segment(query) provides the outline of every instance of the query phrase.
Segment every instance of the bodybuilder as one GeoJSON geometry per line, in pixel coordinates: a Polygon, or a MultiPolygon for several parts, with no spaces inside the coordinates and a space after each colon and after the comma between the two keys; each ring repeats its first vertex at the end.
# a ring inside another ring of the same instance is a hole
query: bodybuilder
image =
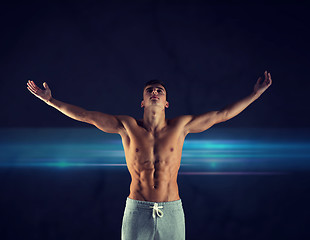
{"type": "Polygon", "coordinates": [[[165,118],[165,109],[169,107],[166,97],[167,92],[163,83],[157,80],[147,82],[144,88],[141,106],[144,110],[143,118],[139,120],[129,116],[121,115],[116,116],[94,111],[89,111],[79,107],[59,101],[52,97],[51,91],[47,84],[43,82],[44,90],[40,89],[33,81],[28,80],[27,87],[30,92],[51,106],[73,119],[94,125],[99,129],[107,133],[116,133],[120,135],[124,149],[128,169],[131,176],[130,194],[127,199],[124,213],[122,229],[122,239],[141,239],[145,240],[154,239],[175,239],[180,240],[185,239],[185,225],[183,209],[179,194],[177,182],[178,171],[180,166],[183,143],[187,134],[203,132],[215,124],[226,121],[236,116],[257,99],[272,83],[270,72],[265,71],[264,79],[260,77],[257,81],[251,94],[244,98],[218,111],[213,111],[198,115],[185,115],[170,119],[165,118]]]}

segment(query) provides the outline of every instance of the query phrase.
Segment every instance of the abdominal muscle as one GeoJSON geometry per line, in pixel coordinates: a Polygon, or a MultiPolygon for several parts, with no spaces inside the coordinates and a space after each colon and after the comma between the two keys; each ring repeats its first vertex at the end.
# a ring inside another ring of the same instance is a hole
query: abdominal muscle
{"type": "Polygon", "coordinates": [[[130,187],[130,193],[129,198],[137,200],[155,202],[160,202],[175,201],[180,199],[178,191],[177,176],[180,164],[180,160],[175,162],[176,159],[169,157],[164,160],[146,161],[142,162],[137,159],[134,161],[127,161],[128,169],[131,175],[132,181],[130,187]]]}

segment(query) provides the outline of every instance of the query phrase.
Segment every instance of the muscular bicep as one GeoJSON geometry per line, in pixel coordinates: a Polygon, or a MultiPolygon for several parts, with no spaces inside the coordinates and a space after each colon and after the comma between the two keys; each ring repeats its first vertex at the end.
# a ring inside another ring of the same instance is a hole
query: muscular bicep
{"type": "Polygon", "coordinates": [[[87,122],[95,126],[99,129],[105,132],[110,133],[121,133],[119,132],[123,129],[123,125],[121,121],[118,116],[112,115],[94,111],[88,111],[87,116],[87,122]]]}
{"type": "Polygon", "coordinates": [[[212,111],[199,115],[192,115],[186,116],[187,118],[187,122],[185,126],[185,130],[186,134],[189,133],[199,133],[204,131],[213,126],[213,125],[224,121],[224,117],[223,112],[219,111],[212,111]]]}

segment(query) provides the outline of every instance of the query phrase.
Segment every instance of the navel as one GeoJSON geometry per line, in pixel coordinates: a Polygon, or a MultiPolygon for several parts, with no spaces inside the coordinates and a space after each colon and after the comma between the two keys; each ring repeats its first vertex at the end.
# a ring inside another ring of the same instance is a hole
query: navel
{"type": "Polygon", "coordinates": [[[139,149],[137,147],[135,151],[138,152],[139,152],[139,149]]]}
{"type": "Polygon", "coordinates": [[[170,148],[170,151],[173,152],[174,150],[174,148],[170,148]]]}

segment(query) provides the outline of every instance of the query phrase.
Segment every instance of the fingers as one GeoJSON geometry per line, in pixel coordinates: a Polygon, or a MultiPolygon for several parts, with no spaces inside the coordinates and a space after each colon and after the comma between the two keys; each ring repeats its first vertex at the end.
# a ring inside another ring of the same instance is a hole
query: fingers
{"type": "Polygon", "coordinates": [[[28,84],[27,88],[31,93],[37,96],[36,90],[35,90],[30,86],[28,84]]]}
{"type": "Polygon", "coordinates": [[[29,90],[30,94],[31,93],[36,96],[38,95],[29,87],[26,88],[29,90]]]}
{"type": "Polygon", "coordinates": [[[33,81],[29,80],[28,79],[28,83],[26,83],[34,88],[36,88],[37,87],[35,83],[33,81]]]}
{"type": "Polygon", "coordinates": [[[271,78],[271,74],[266,71],[265,72],[265,81],[263,82],[267,83],[265,84],[269,86],[269,84],[270,86],[272,82],[271,78]]]}
{"type": "Polygon", "coordinates": [[[32,87],[35,88],[36,86],[33,81],[29,80],[28,79],[27,85],[32,87]]]}
{"type": "Polygon", "coordinates": [[[28,90],[30,90],[35,93],[38,89],[37,88],[36,86],[32,81],[28,80],[27,85],[28,90]]]}
{"type": "Polygon", "coordinates": [[[271,78],[271,74],[269,73],[267,72],[269,71],[265,71],[264,74],[265,80],[264,78],[264,81],[262,77],[259,77],[256,84],[260,85],[261,86],[265,86],[269,87],[270,86],[272,82],[271,78]]]}
{"type": "Polygon", "coordinates": [[[268,72],[266,71],[264,72],[265,78],[266,81],[268,78],[268,72]]]}
{"type": "Polygon", "coordinates": [[[33,81],[28,80],[27,85],[28,91],[29,89],[32,93],[36,94],[39,90],[42,90],[38,87],[37,87],[33,81]]]}
{"type": "Polygon", "coordinates": [[[269,82],[268,80],[268,85],[271,85],[272,81],[270,72],[269,74],[268,72],[268,78],[269,82]]]}
{"type": "Polygon", "coordinates": [[[45,89],[49,89],[49,87],[45,81],[43,84],[43,85],[45,89]]]}
{"type": "Polygon", "coordinates": [[[30,80],[28,80],[27,85],[28,90],[31,90],[32,92],[36,92],[35,86],[32,84],[30,80]]]}

